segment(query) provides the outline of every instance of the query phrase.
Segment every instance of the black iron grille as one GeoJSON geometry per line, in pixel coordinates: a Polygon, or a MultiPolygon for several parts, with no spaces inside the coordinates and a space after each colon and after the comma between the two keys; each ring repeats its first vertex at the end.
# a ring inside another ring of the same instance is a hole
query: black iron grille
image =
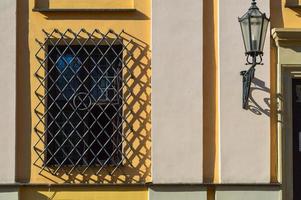
{"type": "Polygon", "coordinates": [[[36,55],[39,65],[35,75],[40,83],[35,93],[40,101],[34,110],[39,120],[34,128],[39,140],[33,145],[38,157],[34,164],[40,167],[41,171],[46,170],[56,176],[62,170],[69,175],[75,171],[84,175],[89,169],[93,168],[96,175],[100,174],[103,170],[108,170],[111,175],[125,164],[133,167],[132,162],[128,157],[128,153],[134,149],[126,151],[123,147],[132,145],[127,136],[134,133],[133,124],[129,121],[129,117],[135,114],[128,100],[136,96],[131,85],[135,77],[133,70],[130,65],[136,62],[133,53],[133,41],[122,37],[123,32],[118,34],[111,30],[104,34],[97,29],[90,33],[83,29],[76,33],[69,29],[63,33],[57,30],[50,33],[43,30],[46,38],[44,42],[37,41],[40,47],[36,55]]]}
{"type": "Polygon", "coordinates": [[[48,45],[48,73],[46,86],[48,93],[46,99],[48,112],[46,117],[47,135],[46,143],[47,144],[45,165],[96,165],[107,164],[116,165],[120,162],[122,153],[119,145],[122,132],[121,126],[122,116],[122,91],[120,91],[122,80],[121,72],[122,61],[122,45],[100,45],[98,46],[86,45],[82,47],[74,44],[69,46],[61,45],[56,46],[48,45]]]}

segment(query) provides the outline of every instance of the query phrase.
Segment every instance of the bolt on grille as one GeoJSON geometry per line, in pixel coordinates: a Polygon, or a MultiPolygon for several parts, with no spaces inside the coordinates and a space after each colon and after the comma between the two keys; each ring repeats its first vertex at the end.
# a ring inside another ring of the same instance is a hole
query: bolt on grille
{"type": "MultiPolygon", "coordinates": [[[[40,173],[44,171],[57,175],[63,172],[68,175],[78,173],[83,175],[93,168],[94,175],[99,175],[105,171],[111,175],[125,166],[136,168],[133,164],[133,156],[137,150],[130,139],[135,136],[140,138],[133,125],[138,122],[132,119],[139,114],[133,110],[136,105],[141,106],[137,100],[146,91],[135,91],[135,87],[146,90],[150,82],[142,82],[136,79],[137,75],[141,78],[142,72],[147,73],[148,67],[135,64],[138,60],[135,56],[135,49],[139,49],[136,42],[124,31],[118,34],[111,30],[104,34],[97,29],[91,32],[82,29],[76,33],[69,29],[62,33],[56,29],[51,32],[43,31],[46,39],[42,42],[36,40],[40,47],[36,55],[39,65],[35,74],[39,84],[35,94],[39,101],[35,111],[38,121],[34,129],[38,138],[34,146],[37,157],[33,164],[40,168],[40,173]],[[136,73],[134,66],[139,66],[139,74],[136,73]]],[[[140,161],[149,159],[148,152],[144,152],[147,159],[139,157],[140,161]]],[[[144,120],[149,120],[147,115],[144,120]]],[[[146,108],[144,112],[149,113],[146,108]]],[[[147,102],[148,98],[143,100],[147,102]]]]}

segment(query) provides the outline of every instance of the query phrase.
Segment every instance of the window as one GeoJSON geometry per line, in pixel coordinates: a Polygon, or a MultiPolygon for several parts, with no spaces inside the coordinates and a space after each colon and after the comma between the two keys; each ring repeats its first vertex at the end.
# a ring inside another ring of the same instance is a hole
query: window
{"type": "Polygon", "coordinates": [[[143,95],[144,91],[137,93],[133,92],[133,88],[144,85],[134,79],[133,66],[137,68],[141,66],[134,57],[132,52],[139,50],[133,41],[121,37],[111,30],[104,34],[97,29],[90,33],[82,29],[77,34],[69,29],[63,33],[55,29],[51,34],[44,31],[46,38],[44,42],[39,42],[40,48],[36,55],[39,65],[36,71],[35,75],[40,84],[35,92],[39,101],[34,110],[38,119],[35,130],[38,140],[34,145],[34,149],[38,156],[33,165],[40,167],[41,172],[45,170],[56,176],[62,169],[64,173],[70,174],[76,170],[79,174],[84,174],[92,168],[97,176],[102,170],[109,170],[111,174],[122,166],[133,166],[129,155],[133,155],[137,147],[131,144],[142,137],[134,134],[133,123],[138,124],[143,122],[141,118],[133,118],[139,115],[140,110],[134,111],[133,107],[139,103],[138,95],[143,95]]]}
{"type": "Polygon", "coordinates": [[[48,49],[47,92],[47,131],[46,139],[47,151],[45,165],[117,165],[121,159],[121,150],[119,145],[122,132],[121,125],[122,117],[121,102],[122,94],[120,90],[122,82],[121,68],[122,52],[122,45],[114,45],[110,47],[107,45],[97,45],[99,46],[85,45],[81,46],[77,45],[66,46],[62,45],[55,46],[49,45],[48,49]]]}

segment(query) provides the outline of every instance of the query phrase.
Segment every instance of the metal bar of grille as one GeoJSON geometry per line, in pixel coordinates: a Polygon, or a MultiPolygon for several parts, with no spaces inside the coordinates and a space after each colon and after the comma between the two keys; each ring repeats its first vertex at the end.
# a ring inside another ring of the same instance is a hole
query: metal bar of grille
{"type": "MultiPolygon", "coordinates": [[[[134,105],[131,101],[141,98],[137,95],[143,95],[147,91],[135,92],[133,85],[145,89],[149,85],[149,81],[143,84],[135,77],[143,77],[142,72],[149,69],[139,69],[139,73],[134,69],[139,61],[138,58],[143,59],[145,55],[135,53],[138,57],[134,56],[135,51],[141,51],[143,45],[136,45],[142,41],[135,41],[135,38],[124,32],[116,33],[112,30],[103,33],[97,29],[90,32],[84,29],[75,32],[70,29],[62,32],[57,29],[49,32],[43,30],[45,37],[43,42],[36,39],[39,49],[35,55],[39,65],[35,73],[39,84],[35,92],[38,102],[34,109],[38,120],[34,128],[37,138],[34,147],[37,157],[34,164],[40,168],[39,173],[47,172],[58,177],[62,172],[68,175],[76,173],[86,175],[91,169],[96,176],[106,172],[112,176],[126,166],[133,169],[138,167],[133,164],[133,160],[130,156],[140,151],[133,146],[133,140],[142,136],[133,127],[135,123],[146,124],[140,120],[133,120],[133,116],[139,115],[134,109],[134,105]],[[129,140],[129,136],[135,138],[129,140]]],[[[140,144],[145,149],[145,158],[141,158],[141,155],[134,156],[135,159],[148,160],[149,150],[145,144],[140,144]]],[[[136,169],[139,174],[141,169],[136,169]]],[[[142,163],[138,166],[146,165],[142,163]]],[[[148,173],[148,169],[143,170],[148,173]]]]}

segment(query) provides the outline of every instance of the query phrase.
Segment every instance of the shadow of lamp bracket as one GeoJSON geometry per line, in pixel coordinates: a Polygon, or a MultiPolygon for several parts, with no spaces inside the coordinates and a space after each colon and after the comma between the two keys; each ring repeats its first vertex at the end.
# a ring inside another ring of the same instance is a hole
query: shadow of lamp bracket
{"type": "Polygon", "coordinates": [[[238,18],[240,25],[242,33],[245,50],[245,53],[247,57],[247,64],[252,66],[246,71],[241,71],[240,74],[242,75],[243,83],[243,92],[242,97],[243,105],[243,109],[248,109],[248,105],[251,86],[252,81],[255,75],[255,69],[256,65],[262,64],[262,60],[264,44],[269,22],[269,18],[267,18],[265,13],[260,12],[260,11],[256,4],[256,0],[252,0],[251,6],[248,10],[243,16],[238,18]],[[248,58],[252,58],[251,62],[248,58]]]}

